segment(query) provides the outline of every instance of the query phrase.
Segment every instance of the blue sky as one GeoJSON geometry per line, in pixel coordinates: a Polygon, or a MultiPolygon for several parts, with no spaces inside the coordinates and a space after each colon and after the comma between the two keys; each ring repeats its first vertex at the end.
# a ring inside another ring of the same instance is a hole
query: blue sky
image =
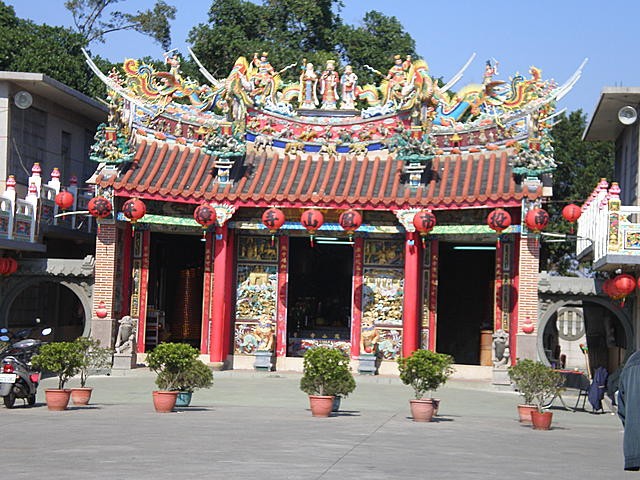
{"type": "MultiPolygon", "coordinates": [[[[638,49],[637,20],[640,16],[640,2],[632,0],[610,0],[606,2],[590,0],[538,0],[534,2],[494,2],[463,0],[435,1],[429,0],[345,0],[342,16],[347,23],[357,24],[368,10],[377,10],[387,15],[395,15],[416,41],[418,53],[428,62],[432,76],[449,79],[474,52],[478,55],[456,88],[468,83],[481,81],[485,59],[496,58],[499,62],[499,79],[505,80],[516,72],[527,73],[529,66],[534,65],[542,70],[544,78],[552,78],[561,83],[571,76],[585,57],[590,58],[580,81],[558,106],[572,111],[581,108],[590,116],[604,86],[640,86],[640,66],[638,49]]],[[[109,35],[105,44],[93,44],[91,50],[114,61],[121,61],[128,56],[138,58],[148,55],[161,59],[162,49],[147,37],[131,32],[116,32],[109,35]]],[[[71,15],[64,7],[64,0],[4,0],[14,7],[18,16],[53,25],[73,26],[71,15]]],[[[186,55],[186,40],[189,30],[198,23],[205,23],[211,0],[166,1],[178,7],[177,17],[172,26],[173,45],[186,55]]],[[[126,12],[151,7],[153,0],[128,0],[119,4],[126,12]]],[[[244,55],[252,52],[237,52],[244,55]]]]}

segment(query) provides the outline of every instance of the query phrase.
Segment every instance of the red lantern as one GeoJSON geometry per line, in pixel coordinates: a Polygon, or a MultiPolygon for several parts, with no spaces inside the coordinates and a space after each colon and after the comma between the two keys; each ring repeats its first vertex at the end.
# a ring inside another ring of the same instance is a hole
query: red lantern
{"type": "Polygon", "coordinates": [[[620,293],[615,287],[613,283],[613,279],[606,279],[602,286],[602,289],[605,294],[611,298],[615,300],[621,298],[620,293]]]}
{"type": "Polygon", "coordinates": [[[352,209],[350,209],[343,212],[339,217],[339,223],[342,228],[346,231],[348,235],[349,241],[352,241],[355,232],[362,224],[362,217],[360,213],[352,209]]]}
{"type": "Polygon", "coordinates": [[[98,196],[91,199],[88,204],[88,211],[94,218],[98,218],[103,219],[107,217],[111,214],[113,208],[111,202],[106,198],[102,196],[98,196]]]}
{"type": "Polygon", "coordinates": [[[503,209],[498,208],[489,213],[487,219],[487,223],[490,228],[494,230],[499,234],[510,226],[512,221],[511,217],[509,213],[503,209]]]}
{"type": "Polygon", "coordinates": [[[301,216],[300,222],[305,229],[310,233],[311,246],[313,246],[313,241],[316,231],[321,227],[324,222],[324,218],[321,212],[313,209],[309,209],[304,212],[301,216]]]}
{"type": "Polygon", "coordinates": [[[615,277],[612,282],[613,289],[618,292],[617,299],[622,299],[622,306],[624,306],[624,301],[625,297],[632,293],[636,287],[636,279],[632,275],[626,274],[620,274],[615,277]]]}
{"type": "Polygon", "coordinates": [[[272,207],[266,210],[262,215],[262,222],[271,234],[272,246],[274,243],[275,235],[285,222],[285,215],[280,209],[272,207]]]}
{"type": "Polygon", "coordinates": [[[570,233],[573,233],[573,223],[578,220],[582,213],[580,207],[574,204],[569,204],[562,209],[562,216],[571,224],[571,228],[570,233]]]}
{"type": "Polygon", "coordinates": [[[499,246],[500,242],[500,234],[511,225],[511,217],[509,213],[501,208],[498,208],[489,213],[487,219],[487,223],[490,228],[494,230],[498,233],[498,237],[497,242],[499,246]]]}
{"type": "Polygon", "coordinates": [[[8,274],[10,267],[9,259],[7,258],[0,258],[0,275],[4,275],[8,274]]]}
{"type": "Polygon", "coordinates": [[[413,220],[413,224],[416,229],[419,233],[422,239],[423,248],[425,245],[426,237],[429,233],[436,225],[436,217],[430,210],[424,209],[415,214],[413,220]]]}
{"type": "Polygon", "coordinates": [[[123,204],[122,211],[125,217],[127,217],[134,226],[136,222],[142,218],[146,213],[146,207],[144,203],[137,198],[133,198],[128,200],[123,204]]]}
{"type": "Polygon", "coordinates": [[[532,231],[537,234],[544,229],[547,225],[549,221],[549,217],[548,213],[544,210],[539,208],[533,208],[526,213],[525,219],[525,223],[528,229],[532,231]]]}
{"type": "Polygon", "coordinates": [[[58,207],[64,211],[71,207],[73,205],[74,199],[73,195],[67,191],[60,191],[55,197],[55,202],[58,207]]]}
{"type": "Polygon", "coordinates": [[[8,262],[8,269],[7,276],[16,272],[18,268],[18,261],[13,258],[9,257],[7,258],[8,262]]]}
{"type": "Polygon", "coordinates": [[[205,237],[207,228],[210,226],[215,224],[217,219],[217,215],[214,207],[206,203],[204,203],[195,209],[193,214],[195,221],[202,226],[203,230],[203,238],[205,237]]]}

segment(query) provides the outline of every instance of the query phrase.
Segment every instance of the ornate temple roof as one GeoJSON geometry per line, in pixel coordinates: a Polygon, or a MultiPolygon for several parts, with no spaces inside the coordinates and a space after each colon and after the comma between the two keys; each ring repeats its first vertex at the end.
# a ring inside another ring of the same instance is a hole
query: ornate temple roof
{"type": "Polygon", "coordinates": [[[455,93],[449,91],[469,63],[448,83],[440,87],[423,60],[397,59],[385,77],[384,73],[379,85],[357,85],[357,75],[346,65],[341,77],[330,60],[322,73],[303,61],[300,76],[286,83],[280,74],[296,66],[295,62],[277,72],[266,59],[256,57],[250,62],[240,56],[226,79],[216,79],[195,59],[210,84],[202,85],[181,75],[179,58],[168,57],[169,72],[158,72],[151,66],[128,58],[121,71],[105,76],[87,56],[90,66],[108,87],[110,106],[109,124],[99,128],[90,158],[100,164],[94,179],[100,188],[112,188],[116,196],[194,203],[209,202],[232,202],[237,206],[302,206],[311,203],[327,208],[397,209],[427,206],[433,209],[518,206],[525,194],[539,196],[542,190],[525,192],[519,180],[553,172],[556,166],[548,133],[553,124],[555,101],[566,93],[578,79],[583,65],[562,85],[542,79],[540,70],[531,66],[530,76],[516,75],[505,81],[495,80],[497,65],[486,64],[483,83],[467,85],[455,93]]]}
{"type": "Polygon", "coordinates": [[[505,205],[519,205],[524,195],[523,188],[514,181],[508,150],[462,155],[438,155],[433,160],[432,167],[423,174],[422,184],[417,188],[409,186],[403,179],[404,162],[383,151],[370,152],[362,156],[342,154],[332,156],[306,153],[290,155],[274,151],[260,151],[250,148],[243,162],[236,162],[230,172],[231,182],[223,184],[217,181],[215,159],[199,148],[170,145],[163,141],[143,140],[139,144],[131,167],[118,176],[98,175],[97,182],[102,188],[113,187],[117,195],[195,203],[206,201],[230,201],[239,206],[267,206],[276,203],[283,206],[297,206],[310,203],[323,207],[350,207],[374,209],[408,208],[427,204],[434,209],[505,205]]]}

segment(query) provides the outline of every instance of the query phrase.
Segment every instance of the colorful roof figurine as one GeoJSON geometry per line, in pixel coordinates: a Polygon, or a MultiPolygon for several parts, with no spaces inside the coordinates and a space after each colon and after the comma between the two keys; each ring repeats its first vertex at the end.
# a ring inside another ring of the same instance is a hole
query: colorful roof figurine
{"type": "MultiPolygon", "coordinates": [[[[222,199],[260,205],[274,201],[295,203],[318,200],[326,206],[350,203],[372,208],[405,207],[427,202],[444,207],[453,204],[475,205],[484,202],[517,204],[523,195],[517,176],[539,175],[555,169],[549,131],[553,123],[555,102],[575,84],[585,63],[562,85],[542,79],[540,70],[532,66],[528,76],[516,75],[507,82],[496,80],[497,62],[487,64],[483,84],[470,84],[455,92],[450,91],[471,62],[473,56],[450,82],[439,88],[424,60],[398,55],[386,74],[365,66],[380,76],[380,84],[359,85],[351,65],[341,69],[334,60],[329,71],[297,76],[285,73],[298,65],[296,61],[279,70],[271,65],[265,52],[252,58],[239,57],[225,79],[214,78],[191,51],[208,83],[203,85],[181,75],[177,55],[171,55],[170,71],[157,71],[151,66],[128,58],[123,64],[123,75],[103,75],[87,55],[89,66],[107,85],[115,106],[108,127],[117,127],[122,135],[128,134],[131,151],[122,150],[119,157],[136,165],[134,170],[122,169],[120,177],[98,178],[100,184],[123,192],[136,191],[138,195],[180,197],[187,201],[222,199]],[[218,158],[232,162],[228,181],[219,186],[211,167],[218,158]],[[317,79],[328,79],[330,73],[332,97],[321,102],[303,102],[321,91],[317,79]]],[[[108,154],[99,138],[91,158],[108,163],[108,154]]]]}

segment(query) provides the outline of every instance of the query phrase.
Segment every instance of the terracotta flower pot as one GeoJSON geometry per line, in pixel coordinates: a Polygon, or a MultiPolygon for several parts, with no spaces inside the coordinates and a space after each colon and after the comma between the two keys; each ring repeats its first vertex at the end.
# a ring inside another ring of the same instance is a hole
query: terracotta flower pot
{"type": "Polygon", "coordinates": [[[80,387],[76,388],[71,388],[71,400],[74,405],[86,406],[89,402],[91,397],[93,388],[91,387],[80,387]]]}
{"type": "Polygon", "coordinates": [[[66,410],[70,400],[71,393],[71,389],[45,389],[45,396],[48,409],[52,411],[61,411],[66,410]]]}
{"type": "Polygon", "coordinates": [[[531,424],[531,412],[536,410],[537,408],[532,405],[521,404],[517,406],[519,417],[519,422],[526,424],[531,424]]]}
{"type": "Polygon", "coordinates": [[[334,396],[323,396],[309,395],[310,406],[313,417],[328,417],[332,411],[334,396]]]}
{"type": "Polygon", "coordinates": [[[177,399],[178,391],[153,391],[153,401],[156,412],[161,413],[167,413],[172,412],[175,405],[177,399]]]}
{"type": "Polygon", "coordinates": [[[410,403],[411,411],[414,422],[431,422],[435,410],[434,405],[432,399],[413,399],[409,401],[410,403]]]}
{"type": "Polygon", "coordinates": [[[531,418],[532,424],[534,429],[539,430],[549,430],[551,426],[553,413],[551,412],[539,412],[536,410],[531,412],[531,418]]]}

